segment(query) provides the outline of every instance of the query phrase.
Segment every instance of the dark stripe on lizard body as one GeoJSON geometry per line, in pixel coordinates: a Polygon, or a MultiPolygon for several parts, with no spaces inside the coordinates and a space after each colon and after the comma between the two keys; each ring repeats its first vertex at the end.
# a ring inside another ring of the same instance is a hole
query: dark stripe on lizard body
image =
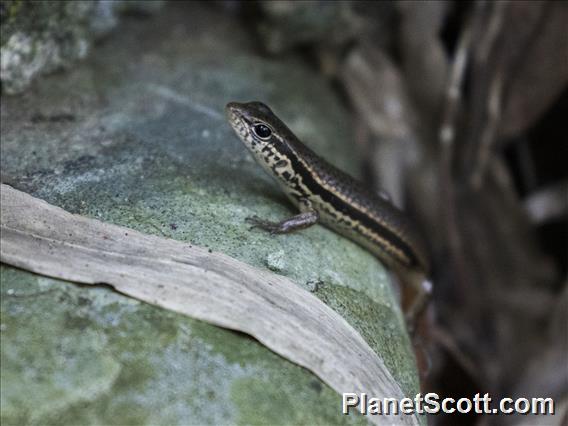
{"type": "MultiPolygon", "coordinates": [[[[229,120],[237,134],[253,154],[258,163],[277,180],[288,196],[304,211],[314,210],[317,217],[309,219],[310,223],[303,227],[309,226],[321,219],[325,225],[362,245],[391,267],[399,271],[410,270],[428,273],[428,261],[419,236],[404,213],[377,195],[365,190],[359,182],[328,163],[300,142],[285,124],[277,118],[267,106],[257,102],[243,104],[233,103],[227,104],[227,109],[229,120]]],[[[275,232],[288,232],[296,227],[287,227],[285,231],[271,228],[266,221],[259,220],[260,226],[275,232]]],[[[295,224],[298,228],[303,226],[295,224]]]]}
{"type": "MultiPolygon", "coordinates": [[[[310,171],[298,157],[294,151],[283,145],[280,151],[291,161],[293,170],[296,170],[304,185],[308,188],[309,192],[304,194],[304,197],[310,198],[314,195],[318,195],[335,210],[359,223],[363,227],[367,228],[377,236],[391,243],[395,250],[402,252],[402,256],[399,254],[397,258],[398,261],[408,267],[420,267],[420,261],[415,252],[409,244],[389,228],[373,219],[373,217],[356,208],[354,204],[346,202],[338,196],[335,192],[331,191],[319,183],[313,176],[314,171],[310,171]]],[[[393,250],[380,246],[380,250],[392,253],[393,250]]],[[[341,233],[344,234],[346,230],[340,229],[341,233]]],[[[378,240],[369,240],[376,244],[378,240]]],[[[369,239],[368,235],[362,234],[367,239],[369,239]]],[[[333,227],[333,223],[327,224],[333,227]]],[[[354,228],[352,232],[358,232],[354,228]]]]}

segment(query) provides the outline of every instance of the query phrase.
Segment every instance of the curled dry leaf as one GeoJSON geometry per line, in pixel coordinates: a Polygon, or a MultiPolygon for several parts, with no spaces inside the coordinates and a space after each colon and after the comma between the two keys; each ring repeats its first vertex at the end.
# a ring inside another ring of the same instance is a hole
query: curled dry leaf
{"type": "MultiPolygon", "coordinates": [[[[562,2],[548,2],[539,5],[544,8],[538,27],[534,32],[534,39],[530,41],[517,68],[513,74],[504,108],[501,130],[504,137],[513,137],[523,132],[533,125],[558,97],[566,87],[568,83],[568,37],[566,31],[566,27],[568,23],[568,5],[562,2]]],[[[522,5],[516,5],[516,9],[522,5]]],[[[522,22],[521,18],[516,20],[522,22]]]]}
{"type": "Polygon", "coordinates": [[[439,118],[449,66],[449,62],[441,39],[439,35],[449,8],[449,3],[438,1],[430,1],[428,2],[398,2],[397,6],[401,13],[401,23],[399,33],[399,41],[402,59],[402,67],[409,92],[417,102],[422,117],[427,120],[430,126],[434,126],[439,118]]]}
{"type": "Polygon", "coordinates": [[[355,108],[369,127],[377,136],[391,138],[405,138],[411,134],[416,120],[406,94],[404,83],[396,66],[384,52],[367,44],[351,52],[346,60],[340,77],[355,108]]]}
{"type": "Polygon", "coordinates": [[[375,146],[372,147],[372,169],[375,174],[374,178],[392,197],[393,202],[400,207],[404,204],[407,172],[417,164],[422,154],[420,146],[416,137],[418,121],[399,69],[383,50],[366,43],[352,51],[347,58],[340,73],[340,78],[355,109],[358,118],[374,137],[375,146]]]}

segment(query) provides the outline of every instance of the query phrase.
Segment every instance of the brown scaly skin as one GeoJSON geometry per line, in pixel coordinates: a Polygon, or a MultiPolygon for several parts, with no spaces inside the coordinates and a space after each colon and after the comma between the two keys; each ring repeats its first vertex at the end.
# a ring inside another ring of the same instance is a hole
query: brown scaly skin
{"type": "Polygon", "coordinates": [[[256,160],[279,184],[288,197],[300,210],[300,214],[277,223],[266,221],[255,216],[246,220],[254,226],[269,231],[274,234],[287,233],[306,228],[319,222],[367,249],[398,274],[404,284],[410,284],[416,294],[408,309],[407,318],[411,324],[425,305],[430,285],[426,278],[429,271],[428,259],[419,235],[406,215],[388,201],[376,194],[365,189],[363,185],[350,176],[328,163],[299,141],[287,126],[265,105],[259,102],[239,103],[232,102],[225,106],[229,122],[239,137],[252,153],[256,160]]]}

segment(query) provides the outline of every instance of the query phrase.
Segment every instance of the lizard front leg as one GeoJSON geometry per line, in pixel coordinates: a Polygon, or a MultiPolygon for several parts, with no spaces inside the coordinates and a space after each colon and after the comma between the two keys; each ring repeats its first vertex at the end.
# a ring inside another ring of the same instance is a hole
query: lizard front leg
{"type": "Polygon", "coordinates": [[[252,225],[252,228],[259,228],[268,231],[272,234],[284,234],[307,228],[317,223],[319,219],[318,211],[312,210],[310,211],[304,212],[279,222],[274,222],[262,219],[256,216],[246,218],[246,221],[252,225]]]}
{"type": "Polygon", "coordinates": [[[262,219],[256,216],[246,218],[246,221],[252,225],[251,229],[254,228],[259,228],[269,232],[272,234],[284,234],[307,228],[317,223],[319,219],[319,214],[311,205],[308,200],[300,200],[300,208],[302,212],[299,214],[278,222],[274,222],[262,219]]]}

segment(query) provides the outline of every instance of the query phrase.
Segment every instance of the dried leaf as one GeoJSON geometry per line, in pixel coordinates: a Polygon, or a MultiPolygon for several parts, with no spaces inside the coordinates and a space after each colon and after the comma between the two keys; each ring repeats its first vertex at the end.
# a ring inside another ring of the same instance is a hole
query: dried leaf
{"type": "Polygon", "coordinates": [[[430,126],[434,126],[438,123],[440,108],[442,104],[448,73],[448,59],[439,35],[449,8],[449,3],[441,1],[429,1],[427,2],[398,2],[397,6],[401,13],[401,19],[399,43],[402,57],[402,65],[408,90],[417,102],[422,117],[429,121],[430,126]]]}
{"type": "MultiPolygon", "coordinates": [[[[565,88],[568,82],[568,36],[566,30],[568,23],[568,6],[562,2],[550,2],[540,5],[546,8],[533,37],[523,55],[523,59],[516,70],[510,85],[504,110],[501,131],[505,137],[512,137],[521,133],[533,125],[558,97],[565,88]]],[[[516,16],[515,21],[524,23],[523,16],[516,16]]],[[[524,5],[520,2],[513,10],[521,9],[524,5]]],[[[516,33],[508,28],[508,32],[516,33]]],[[[519,10],[517,15],[522,15],[519,10]]]]}
{"type": "Polygon", "coordinates": [[[396,66],[388,56],[381,50],[367,44],[352,51],[346,60],[340,76],[354,107],[371,130],[379,137],[396,138],[407,138],[412,134],[417,120],[407,95],[404,83],[396,66]]]}

